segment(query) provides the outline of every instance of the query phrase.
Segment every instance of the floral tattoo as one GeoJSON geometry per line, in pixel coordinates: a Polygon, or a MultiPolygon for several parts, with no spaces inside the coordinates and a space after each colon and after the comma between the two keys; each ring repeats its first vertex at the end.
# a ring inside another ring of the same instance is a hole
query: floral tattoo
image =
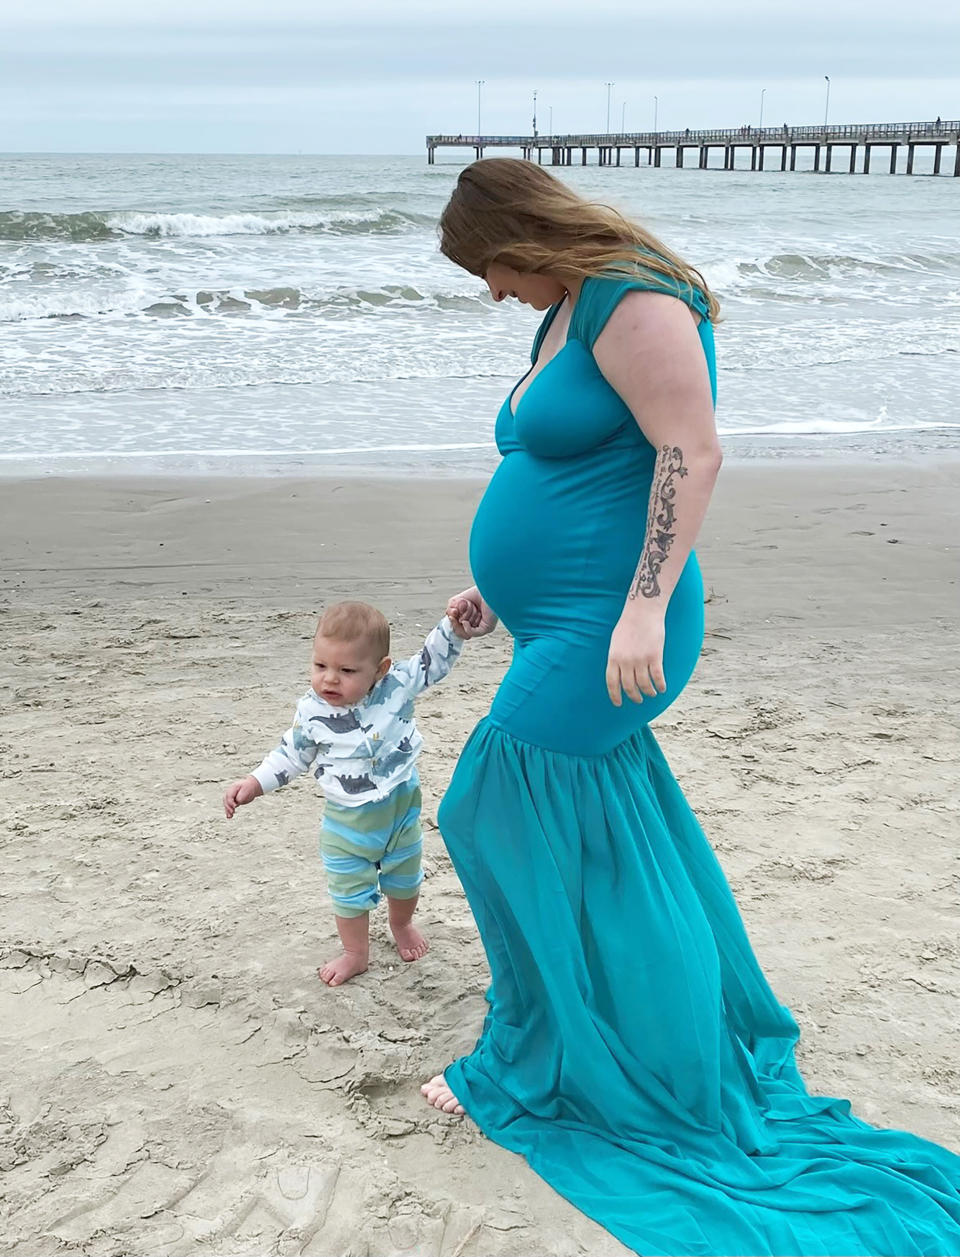
{"type": "Polygon", "coordinates": [[[647,598],[657,597],[661,592],[658,577],[675,538],[676,524],[675,500],[677,488],[676,479],[687,476],[681,448],[663,445],[658,453],[650,495],[644,547],[629,595],[631,600],[640,595],[647,598]]]}

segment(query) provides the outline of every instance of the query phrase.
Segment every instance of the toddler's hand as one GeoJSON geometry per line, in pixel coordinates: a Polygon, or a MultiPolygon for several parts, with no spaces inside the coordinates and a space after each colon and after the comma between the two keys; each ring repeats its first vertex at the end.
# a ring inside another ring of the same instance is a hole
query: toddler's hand
{"type": "Polygon", "coordinates": [[[477,588],[473,587],[450,598],[446,612],[454,626],[454,630],[458,637],[467,640],[490,633],[497,625],[497,617],[482,599],[477,588]]]}
{"type": "Polygon", "coordinates": [[[465,626],[474,627],[479,625],[481,617],[480,607],[474,602],[462,595],[458,595],[451,598],[448,604],[446,613],[453,623],[454,629],[458,636],[465,638],[469,635],[465,626]]]}
{"type": "Polygon", "coordinates": [[[468,613],[465,601],[459,605],[455,605],[452,599],[447,609],[447,615],[450,620],[452,629],[455,635],[462,640],[468,640],[470,635],[468,627],[468,613]]]}
{"type": "Polygon", "coordinates": [[[232,818],[237,807],[251,802],[263,794],[263,790],[256,778],[251,775],[232,783],[225,792],[223,799],[225,814],[228,819],[232,818]]]}

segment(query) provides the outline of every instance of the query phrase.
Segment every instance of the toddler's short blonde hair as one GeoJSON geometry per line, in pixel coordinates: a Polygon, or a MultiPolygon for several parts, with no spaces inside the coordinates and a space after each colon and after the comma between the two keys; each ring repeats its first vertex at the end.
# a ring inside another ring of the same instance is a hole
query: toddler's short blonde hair
{"type": "Polygon", "coordinates": [[[336,641],[360,642],[369,647],[372,656],[378,662],[389,655],[390,645],[390,626],[384,615],[377,609],[365,603],[354,601],[344,601],[331,606],[322,613],[315,634],[336,641]]]}

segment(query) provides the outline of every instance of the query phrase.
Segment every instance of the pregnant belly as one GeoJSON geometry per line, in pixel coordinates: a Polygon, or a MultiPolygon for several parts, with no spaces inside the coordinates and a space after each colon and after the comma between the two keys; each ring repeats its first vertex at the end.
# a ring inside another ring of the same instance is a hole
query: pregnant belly
{"type": "Polygon", "coordinates": [[[579,755],[604,753],[655,717],[678,696],[696,665],[703,634],[703,589],[695,557],[691,554],[667,607],[664,661],[668,692],[637,705],[625,699],[620,709],[609,701],[605,678],[610,635],[620,614],[642,548],[650,477],[625,476],[622,464],[610,475],[602,464],[591,477],[581,458],[572,466],[513,453],[502,461],[477,511],[471,535],[471,565],[478,588],[515,638],[514,659],[491,709],[490,720],[517,738],[551,749],[579,755]]]}
{"type": "Polygon", "coordinates": [[[536,459],[520,450],[503,458],[477,510],[470,537],[471,570],[481,593],[514,636],[521,639],[546,632],[576,634],[608,630],[615,621],[638,560],[643,541],[650,475],[610,457],[596,458],[597,451],[573,461],[536,459]]]}

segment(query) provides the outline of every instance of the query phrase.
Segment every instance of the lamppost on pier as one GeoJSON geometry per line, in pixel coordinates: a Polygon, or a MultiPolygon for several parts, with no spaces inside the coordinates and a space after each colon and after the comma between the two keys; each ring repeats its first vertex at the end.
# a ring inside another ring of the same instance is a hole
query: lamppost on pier
{"type": "Polygon", "coordinates": [[[653,98],[654,102],[654,117],[653,130],[656,135],[658,128],[658,98],[655,94],[653,98]]]}
{"type": "Polygon", "coordinates": [[[612,82],[606,82],[607,94],[606,128],[606,134],[610,134],[610,122],[611,100],[611,89],[615,84],[612,82]]]}
{"type": "Polygon", "coordinates": [[[761,89],[760,101],[759,124],[758,129],[762,131],[763,125],[764,101],[766,90],[766,88],[761,89]]]}
{"type": "Polygon", "coordinates": [[[830,93],[830,77],[827,75],[823,75],[826,82],[826,98],[825,103],[824,126],[826,129],[828,122],[829,103],[830,93]]]}
{"type": "Polygon", "coordinates": [[[532,122],[533,134],[536,139],[537,135],[537,89],[533,89],[533,117],[532,122]]]}
{"type": "Polygon", "coordinates": [[[476,81],[477,91],[477,135],[481,135],[481,91],[485,81],[481,79],[476,81]]]}

